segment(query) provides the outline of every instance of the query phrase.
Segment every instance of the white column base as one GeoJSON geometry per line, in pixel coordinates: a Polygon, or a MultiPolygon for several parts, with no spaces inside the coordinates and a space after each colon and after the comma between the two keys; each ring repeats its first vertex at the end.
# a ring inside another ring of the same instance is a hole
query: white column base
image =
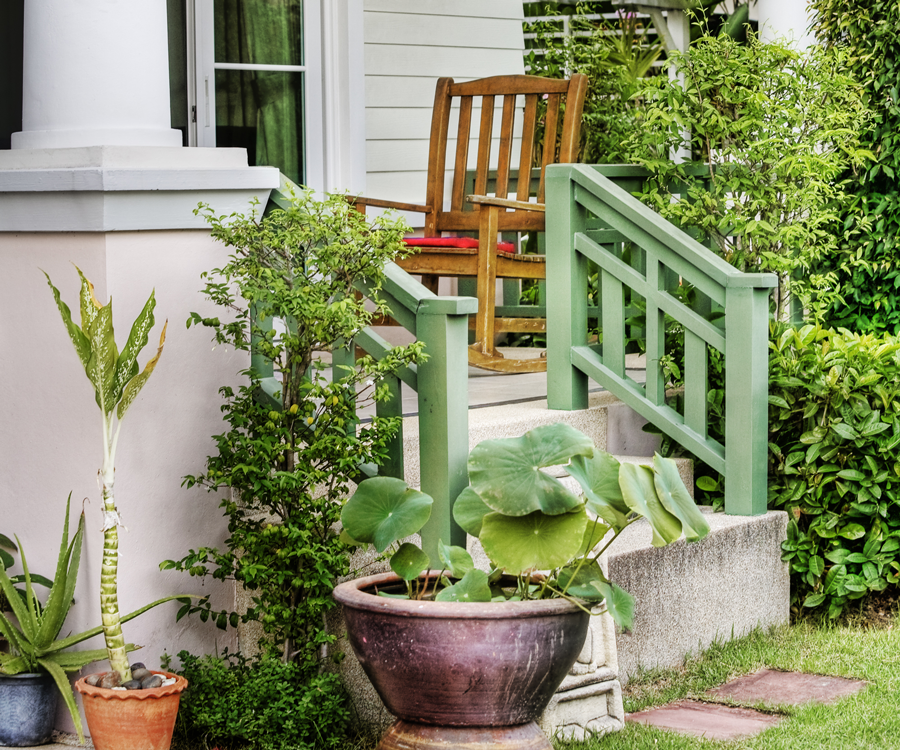
{"type": "Polygon", "coordinates": [[[87,148],[51,149],[23,149],[0,151],[0,227],[7,232],[98,232],[176,229],[208,229],[206,221],[192,213],[200,201],[210,204],[217,213],[246,212],[255,197],[264,208],[270,191],[280,185],[280,172],[274,167],[248,167],[246,149],[232,149],[96,146],[87,148]]]}
{"type": "Polygon", "coordinates": [[[78,130],[63,130],[24,131],[11,134],[11,149],[22,149],[75,148],[99,146],[160,147],[181,147],[183,142],[182,132],[174,129],[88,129],[78,130]]]}

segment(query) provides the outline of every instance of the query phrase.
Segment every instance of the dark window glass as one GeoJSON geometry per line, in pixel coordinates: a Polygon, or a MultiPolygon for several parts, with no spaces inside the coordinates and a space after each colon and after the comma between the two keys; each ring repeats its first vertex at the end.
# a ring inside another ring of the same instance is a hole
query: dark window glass
{"type": "Polygon", "coordinates": [[[24,18],[24,0],[3,0],[0,4],[0,149],[10,149],[11,133],[22,131],[23,26],[24,18]]]}
{"type": "Polygon", "coordinates": [[[169,70],[171,127],[182,132],[182,145],[187,147],[189,120],[187,85],[188,74],[186,28],[186,0],[167,0],[169,70]]]}

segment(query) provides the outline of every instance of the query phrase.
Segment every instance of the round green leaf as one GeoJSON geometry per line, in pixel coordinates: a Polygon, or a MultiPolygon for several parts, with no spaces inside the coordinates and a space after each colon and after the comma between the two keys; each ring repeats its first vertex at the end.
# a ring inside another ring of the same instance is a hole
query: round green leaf
{"type": "Polygon", "coordinates": [[[657,496],[652,470],[645,466],[623,462],[620,467],[620,483],[625,501],[632,510],[647,519],[653,531],[652,545],[656,547],[664,546],[677,540],[681,534],[681,521],[664,507],[657,496]]]}
{"type": "Polygon", "coordinates": [[[664,508],[680,520],[687,542],[698,541],[706,536],[710,530],[708,522],[689,494],[678,471],[677,465],[674,460],[655,454],[653,459],[654,471],[654,483],[659,500],[664,508]]]}
{"type": "Polygon", "coordinates": [[[569,467],[569,474],[578,481],[584,491],[586,503],[589,510],[600,517],[611,526],[619,530],[627,526],[627,517],[631,511],[623,497],[619,483],[619,462],[611,455],[603,451],[595,450],[593,457],[575,456],[569,467]]]}
{"type": "Polygon", "coordinates": [[[411,543],[404,543],[390,559],[390,566],[393,571],[405,581],[409,581],[417,578],[420,573],[430,567],[430,559],[428,555],[417,546],[411,543]]]}
{"type": "Polygon", "coordinates": [[[514,576],[532,570],[548,570],[563,566],[579,553],[583,542],[588,516],[583,507],[574,512],[552,515],[536,511],[524,516],[505,516],[499,513],[492,513],[484,518],[481,539],[484,550],[495,567],[503,568],[514,576]]]}
{"type": "Polygon", "coordinates": [[[463,578],[467,573],[475,568],[474,562],[470,554],[463,548],[456,546],[449,546],[444,544],[442,540],[438,540],[438,552],[442,563],[454,578],[463,578]]]}
{"type": "Polygon", "coordinates": [[[464,577],[457,583],[441,590],[435,597],[436,601],[459,602],[491,602],[492,596],[487,575],[484,571],[473,569],[466,573],[464,577]]]}
{"type": "Polygon", "coordinates": [[[626,631],[630,631],[633,624],[634,614],[634,598],[626,591],[614,583],[595,581],[594,585],[602,595],[606,603],[607,610],[615,622],[626,631]]]}
{"type": "Polygon", "coordinates": [[[473,537],[480,537],[483,516],[493,511],[471,487],[466,487],[458,497],[453,506],[453,517],[460,527],[473,537]]]}
{"type": "Polygon", "coordinates": [[[429,496],[408,486],[402,480],[389,477],[373,477],[362,482],[353,496],[348,500],[341,513],[343,526],[351,537],[359,541],[373,544],[380,553],[390,545],[419,531],[430,516],[433,499],[429,496]]]}
{"type": "Polygon", "coordinates": [[[606,582],[607,580],[598,562],[595,560],[583,565],[579,570],[575,564],[561,570],[558,577],[558,584],[561,590],[565,591],[567,595],[590,601],[602,600],[603,596],[594,584],[606,582]]]}
{"type": "Polygon", "coordinates": [[[566,464],[576,455],[592,456],[594,449],[592,441],[582,433],[568,425],[554,424],[536,428],[520,437],[482,441],[469,455],[468,466],[471,487],[490,508],[508,516],[524,516],[537,510],[552,516],[565,513],[579,506],[583,502],[555,479],[539,470],[544,467],[566,464]]]}

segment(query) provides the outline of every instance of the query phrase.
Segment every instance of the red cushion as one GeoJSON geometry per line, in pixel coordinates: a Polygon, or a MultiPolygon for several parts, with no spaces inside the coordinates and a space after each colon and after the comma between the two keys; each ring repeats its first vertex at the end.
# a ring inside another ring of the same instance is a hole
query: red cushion
{"type": "MultiPolygon", "coordinates": [[[[438,247],[462,249],[463,248],[478,248],[478,239],[469,237],[410,237],[403,240],[408,246],[417,247],[438,247]]],[[[516,253],[517,249],[514,243],[502,241],[498,241],[497,245],[497,249],[502,252],[511,253],[516,253]]]]}

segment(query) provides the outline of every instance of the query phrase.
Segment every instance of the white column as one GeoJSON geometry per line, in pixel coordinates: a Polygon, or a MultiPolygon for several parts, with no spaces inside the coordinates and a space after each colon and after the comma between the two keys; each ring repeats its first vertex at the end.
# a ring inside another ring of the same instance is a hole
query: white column
{"type": "Polygon", "coordinates": [[[68,148],[90,146],[181,146],[181,134],[170,127],[166,3],[158,0],[29,0],[25,5],[24,32],[23,131],[12,135],[12,149],[68,148]]]}
{"type": "Polygon", "coordinates": [[[777,39],[786,39],[792,42],[798,49],[803,50],[814,43],[814,37],[808,33],[811,17],[808,8],[807,0],[757,0],[757,10],[759,23],[760,35],[763,42],[770,42],[777,39]]]}

